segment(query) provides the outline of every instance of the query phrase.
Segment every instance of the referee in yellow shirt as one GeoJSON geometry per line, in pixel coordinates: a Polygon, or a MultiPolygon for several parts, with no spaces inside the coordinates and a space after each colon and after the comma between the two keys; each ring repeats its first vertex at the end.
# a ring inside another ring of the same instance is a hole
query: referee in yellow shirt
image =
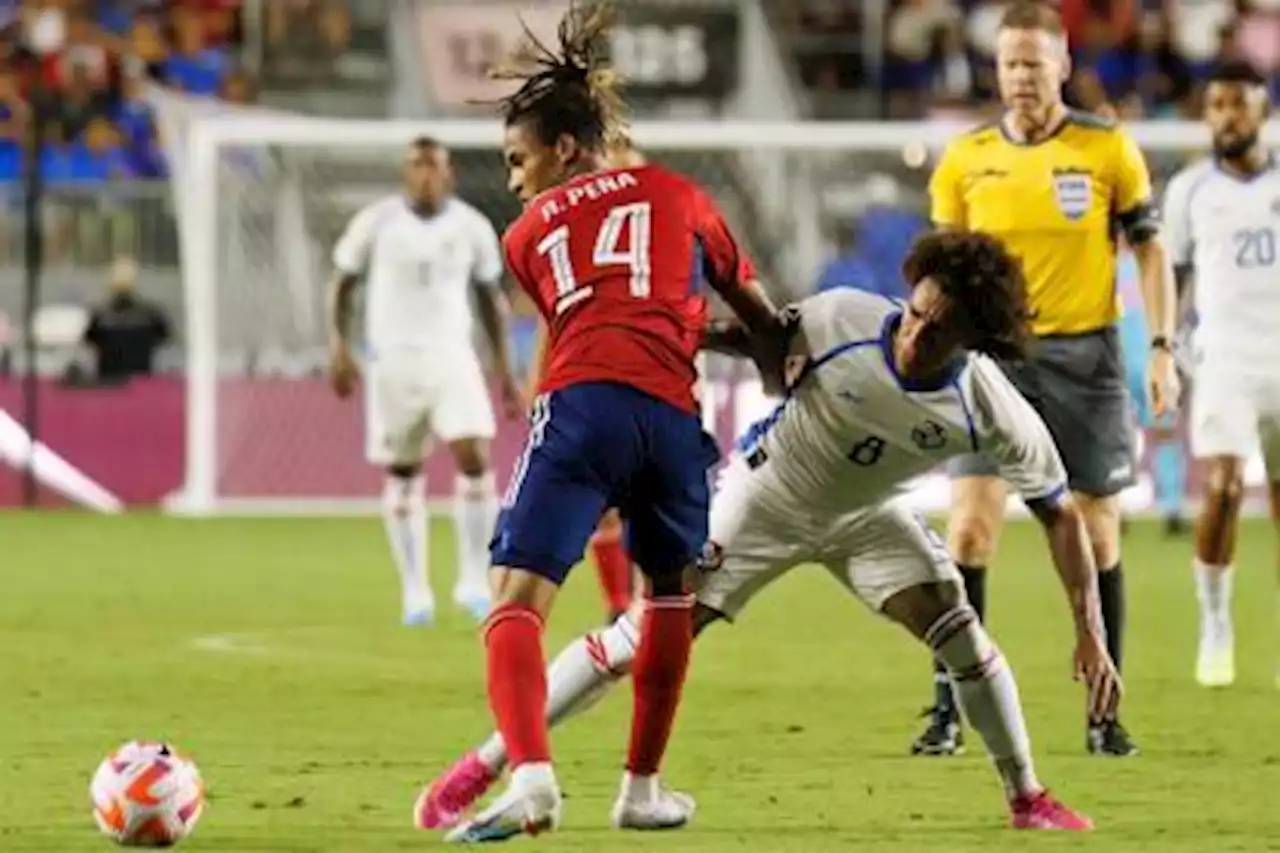
{"type": "MultiPolygon", "coordinates": [[[[1134,430],[1116,324],[1120,314],[1116,290],[1116,238],[1121,232],[1133,246],[1141,271],[1142,289],[1152,332],[1149,379],[1154,411],[1161,412],[1177,398],[1177,380],[1170,351],[1175,305],[1173,273],[1160,237],[1148,168],[1131,137],[1109,120],[1072,111],[1063,103],[1062,88],[1070,73],[1070,58],[1059,14],[1044,3],[1018,2],[1008,9],[1002,21],[997,50],[998,82],[1005,109],[1002,119],[952,140],[930,182],[933,221],[937,227],[965,227],[999,236],[1024,263],[1038,344],[1029,361],[1006,368],[1013,382],[1039,412],[1054,437],[1068,473],[1073,496],[1083,511],[1099,571],[1099,594],[1110,654],[1120,667],[1125,613],[1119,530],[1119,493],[1134,482],[1134,430]]],[[[955,460],[949,547],[962,572],[971,604],[984,616],[986,570],[1002,526],[1007,490],[992,459],[976,455],[955,460]]],[[[963,745],[959,714],[946,674],[935,668],[936,696],[929,727],[912,746],[916,754],[953,754],[963,745]]],[[[1132,755],[1137,749],[1118,720],[1087,720],[1087,747],[1094,754],[1132,755]]]]}

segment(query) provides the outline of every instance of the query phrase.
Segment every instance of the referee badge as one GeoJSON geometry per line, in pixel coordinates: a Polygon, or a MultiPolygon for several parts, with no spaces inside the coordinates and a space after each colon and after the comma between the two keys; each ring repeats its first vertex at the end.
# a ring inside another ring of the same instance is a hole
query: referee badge
{"type": "Polygon", "coordinates": [[[1077,221],[1085,217],[1090,208],[1092,200],[1092,179],[1090,174],[1085,172],[1070,171],[1068,172],[1056,172],[1053,176],[1055,194],[1059,208],[1068,220],[1077,221]]]}

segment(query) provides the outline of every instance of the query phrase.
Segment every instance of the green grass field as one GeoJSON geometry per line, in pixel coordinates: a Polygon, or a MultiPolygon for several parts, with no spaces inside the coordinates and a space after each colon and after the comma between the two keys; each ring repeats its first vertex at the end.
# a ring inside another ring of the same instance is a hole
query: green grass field
{"type": "MultiPolygon", "coordinates": [[[[141,737],[169,739],[197,757],[212,800],[188,849],[238,851],[392,851],[434,847],[440,840],[410,828],[410,807],[420,785],[488,730],[481,647],[473,625],[449,611],[430,631],[399,628],[396,586],[376,520],[180,521],[144,516],[111,519],[56,515],[0,517],[0,852],[104,850],[86,806],[87,782],[100,757],[120,742],[141,737]]],[[[905,753],[929,694],[927,659],[903,634],[871,617],[820,574],[800,570],[757,603],[735,628],[718,627],[699,644],[666,775],[698,796],[701,810],[687,831],[651,836],[613,833],[605,828],[627,735],[629,687],[559,732],[555,740],[567,800],[563,832],[527,844],[563,851],[996,851],[1063,849],[1205,853],[1280,850],[1280,693],[1275,686],[1274,588],[1269,527],[1253,522],[1243,531],[1237,592],[1239,682],[1230,691],[1204,692],[1190,679],[1196,629],[1187,540],[1166,542],[1152,526],[1137,525],[1126,541],[1131,613],[1126,720],[1145,750],[1136,760],[1101,760],[1082,755],[1081,692],[1070,680],[1070,627],[1055,579],[1031,527],[1011,528],[992,582],[990,624],[1019,675],[1043,779],[1068,801],[1090,812],[1101,829],[1090,838],[1030,836],[1005,830],[1003,803],[980,746],[958,759],[911,759],[905,753]]],[[[572,578],[549,630],[549,653],[600,618],[593,572],[584,569],[572,578]]],[[[447,602],[452,560],[448,525],[435,526],[436,592],[447,602]]]]}

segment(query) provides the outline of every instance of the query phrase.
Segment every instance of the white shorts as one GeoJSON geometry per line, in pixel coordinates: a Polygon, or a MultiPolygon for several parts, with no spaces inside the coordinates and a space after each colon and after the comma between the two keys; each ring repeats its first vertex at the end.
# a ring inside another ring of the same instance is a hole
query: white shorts
{"type": "Polygon", "coordinates": [[[1280,479],[1280,376],[1272,377],[1252,376],[1230,369],[1212,369],[1202,364],[1196,368],[1191,397],[1191,446],[1194,457],[1233,456],[1248,460],[1260,449],[1270,480],[1280,479]]]}
{"type": "Polygon", "coordinates": [[[768,585],[798,565],[813,563],[824,567],[835,580],[877,613],[895,594],[919,585],[942,582],[961,583],[961,578],[942,540],[921,517],[896,500],[838,517],[807,512],[788,501],[758,472],[749,470],[741,460],[734,460],[726,470],[720,487],[711,504],[709,539],[722,550],[721,568],[708,574],[697,601],[734,620],[750,600],[768,585]]]}
{"type": "Polygon", "coordinates": [[[497,428],[488,386],[475,353],[441,355],[422,351],[392,351],[372,359],[366,364],[364,380],[366,399],[366,457],[370,463],[381,466],[419,464],[429,449],[428,439],[434,437],[448,443],[465,438],[492,439],[497,428]]]}

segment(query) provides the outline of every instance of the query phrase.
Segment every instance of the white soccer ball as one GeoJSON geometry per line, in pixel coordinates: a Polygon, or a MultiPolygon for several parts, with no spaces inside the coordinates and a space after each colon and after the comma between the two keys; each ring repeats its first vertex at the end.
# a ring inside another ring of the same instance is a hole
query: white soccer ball
{"type": "Polygon", "coordinates": [[[126,744],[105,759],[97,769],[90,786],[94,817],[101,832],[120,845],[138,847],[166,847],[177,843],[192,832],[203,810],[205,800],[204,787],[196,764],[163,742],[135,741],[126,744]]]}

